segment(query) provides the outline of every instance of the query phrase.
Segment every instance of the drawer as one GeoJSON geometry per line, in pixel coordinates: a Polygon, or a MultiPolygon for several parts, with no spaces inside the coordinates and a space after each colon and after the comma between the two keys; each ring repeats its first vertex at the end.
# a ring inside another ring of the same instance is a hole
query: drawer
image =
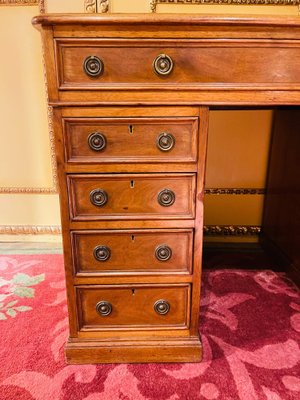
{"type": "Polygon", "coordinates": [[[163,87],[176,89],[185,86],[197,88],[204,86],[214,86],[221,87],[224,91],[224,85],[245,85],[258,87],[264,84],[275,85],[300,83],[300,75],[298,66],[300,62],[298,43],[294,46],[290,43],[279,43],[277,47],[271,46],[269,40],[248,40],[247,42],[239,40],[213,39],[174,40],[100,39],[91,40],[85,39],[57,39],[56,44],[59,88],[68,90],[87,89],[132,90],[146,88],[159,90],[163,87]],[[294,60],[293,65],[288,65],[273,61],[286,59],[294,60]]]}
{"type": "Polygon", "coordinates": [[[189,320],[190,286],[186,284],[184,285],[128,285],[80,287],[76,288],[77,295],[78,317],[80,330],[120,329],[145,329],[184,328],[188,328],[189,320]]]}
{"type": "Polygon", "coordinates": [[[71,207],[70,205],[71,218],[74,220],[95,220],[114,219],[117,217],[121,219],[162,219],[169,218],[173,219],[188,218],[194,218],[195,200],[195,174],[142,174],[72,175],[68,175],[68,185],[71,207]]]}
{"type": "Polygon", "coordinates": [[[98,231],[72,232],[73,258],[76,273],[98,273],[121,272],[146,273],[191,273],[192,267],[193,230],[181,230],[141,230],[119,231],[98,231]]]}
{"type": "Polygon", "coordinates": [[[197,147],[198,117],[191,117],[181,118],[177,118],[76,118],[64,119],[64,135],[66,150],[66,161],[77,163],[122,162],[191,162],[197,160],[197,147]]]}

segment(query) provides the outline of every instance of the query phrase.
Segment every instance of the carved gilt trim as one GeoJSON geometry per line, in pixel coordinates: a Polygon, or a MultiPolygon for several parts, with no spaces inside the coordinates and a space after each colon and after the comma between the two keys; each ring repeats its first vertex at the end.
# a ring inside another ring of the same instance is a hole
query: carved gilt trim
{"type": "Polygon", "coordinates": [[[60,226],[48,226],[40,225],[42,226],[28,225],[11,225],[7,226],[3,225],[0,225],[0,234],[13,235],[23,235],[21,234],[38,235],[44,234],[53,235],[61,235],[62,231],[60,226]]]}
{"type": "Polygon", "coordinates": [[[205,225],[203,231],[205,236],[256,236],[260,234],[261,232],[261,226],[250,226],[230,225],[205,225]]]}
{"type": "Polygon", "coordinates": [[[85,0],[84,3],[84,11],[87,13],[107,13],[109,10],[109,0],[85,0]]]}
{"type": "MultiPolygon", "coordinates": [[[[261,232],[261,226],[251,226],[229,225],[205,225],[204,228],[204,235],[207,236],[258,236],[261,232]]],[[[33,225],[0,225],[0,234],[15,235],[20,235],[24,234],[35,235],[47,234],[54,235],[60,235],[62,232],[61,226],[56,225],[52,226],[47,226],[41,225],[37,226],[33,225]]]]}
{"type": "Polygon", "coordinates": [[[205,189],[205,194],[208,195],[262,195],[266,194],[266,190],[263,188],[209,188],[205,189]]]}
{"type": "Polygon", "coordinates": [[[1,5],[8,6],[35,6],[39,4],[39,0],[0,0],[0,7],[1,5]]]}
{"type": "Polygon", "coordinates": [[[273,5],[281,6],[279,5],[289,6],[287,5],[295,6],[300,4],[300,0],[150,0],[150,7],[152,12],[156,12],[159,4],[174,4],[197,5],[264,5],[262,6],[269,5],[273,5]]]}
{"type": "Polygon", "coordinates": [[[39,11],[41,14],[46,13],[46,11],[45,0],[40,0],[38,1],[39,5],[39,11]]]}
{"type": "Polygon", "coordinates": [[[0,194],[57,194],[57,189],[53,187],[54,188],[42,188],[22,187],[0,187],[0,194]]]}
{"type": "MultiPolygon", "coordinates": [[[[56,194],[58,191],[58,184],[56,163],[54,134],[53,127],[53,111],[52,107],[48,106],[48,110],[47,114],[48,120],[48,128],[50,144],[50,156],[51,160],[52,180],[52,187],[47,188],[33,187],[0,187],[0,194],[56,194]]],[[[39,5],[39,12],[42,14],[46,12],[45,0],[35,0],[34,5],[39,5]]],[[[45,92],[46,98],[48,98],[46,74],[44,56],[44,49],[42,49],[43,55],[43,70],[45,86],[45,92]]],[[[15,0],[16,5],[30,5],[25,1],[15,0]]],[[[3,2],[8,1],[13,4],[13,0],[0,0],[0,6],[3,2]]]]}

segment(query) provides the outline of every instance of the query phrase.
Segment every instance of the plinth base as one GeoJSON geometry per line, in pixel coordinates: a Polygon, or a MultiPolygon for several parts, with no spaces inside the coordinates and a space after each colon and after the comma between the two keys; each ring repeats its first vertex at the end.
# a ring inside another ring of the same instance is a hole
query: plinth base
{"type": "Polygon", "coordinates": [[[200,362],[202,358],[202,346],[199,338],[193,338],[187,339],[180,339],[149,341],[111,341],[107,342],[91,341],[69,341],[66,345],[65,351],[68,364],[84,364],[107,363],[146,363],[157,362],[161,363],[168,362],[174,362],[178,363],[187,362],[200,362]]]}

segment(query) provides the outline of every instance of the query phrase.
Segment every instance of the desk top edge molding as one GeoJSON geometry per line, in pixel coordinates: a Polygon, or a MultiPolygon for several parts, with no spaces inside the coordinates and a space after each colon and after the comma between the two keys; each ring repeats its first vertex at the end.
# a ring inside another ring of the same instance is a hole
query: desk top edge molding
{"type": "Polygon", "coordinates": [[[300,18],[288,16],[280,15],[260,16],[262,15],[236,15],[232,16],[226,15],[216,15],[204,14],[200,15],[190,14],[151,14],[141,13],[131,14],[124,13],[120,14],[45,14],[39,15],[33,18],[32,23],[35,25],[68,25],[77,24],[108,25],[128,24],[130,25],[141,24],[145,25],[158,24],[163,28],[163,24],[170,25],[201,25],[242,26],[265,26],[300,27],[300,18]]]}

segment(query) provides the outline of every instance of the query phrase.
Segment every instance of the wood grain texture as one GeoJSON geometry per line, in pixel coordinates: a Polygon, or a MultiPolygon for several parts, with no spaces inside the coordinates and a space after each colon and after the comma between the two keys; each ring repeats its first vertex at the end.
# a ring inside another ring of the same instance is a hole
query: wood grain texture
{"type": "Polygon", "coordinates": [[[125,220],[117,219],[111,220],[79,221],[69,222],[68,226],[73,230],[82,229],[141,229],[169,228],[195,228],[195,219],[164,219],[153,219],[149,220],[145,219],[141,220],[125,220]]]}
{"type": "Polygon", "coordinates": [[[193,91],[194,104],[254,104],[295,104],[300,101],[299,91],[300,85],[298,66],[299,58],[300,25],[298,19],[285,16],[271,17],[219,16],[171,15],[145,15],[141,14],[121,15],[114,14],[97,16],[77,15],[45,15],[34,18],[33,23],[41,28],[53,27],[55,39],[49,52],[47,64],[54,63],[52,53],[56,52],[56,64],[52,70],[59,80],[58,84],[53,80],[48,84],[53,87],[50,96],[51,103],[62,102],[116,104],[121,102],[156,103],[159,90],[159,102],[178,104],[191,101],[190,91],[193,91]],[[174,70],[168,77],[160,78],[153,71],[153,61],[158,54],[169,52],[174,60],[174,70]],[[90,55],[97,55],[104,60],[104,74],[97,79],[88,77],[83,70],[84,58],[90,55]],[[121,57],[123,61],[120,69],[118,61],[121,57]],[[281,61],[289,59],[289,63],[281,61]],[[126,51],[126,57],[121,56],[126,51]]]}
{"type": "Polygon", "coordinates": [[[170,218],[175,219],[194,218],[195,190],[195,174],[175,174],[163,175],[163,176],[156,174],[108,175],[90,175],[86,176],[76,175],[68,175],[68,183],[71,218],[75,221],[84,220],[127,219],[165,219],[170,218]],[[106,204],[100,207],[91,204],[90,195],[95,190],[101,190],[106,192],[108,199],[106,204]],[[173,204],[167,207],[159,204],[158,196],[165,190],[173,191],[175,196],[175,200],[173,204]]]}
{"type": "MultiPolygon", "coordinates": [[[[49,104],[54,107],[54,125],[60,194],[70,327],[70,338],[66,348],[67,361],[74,363],[109,362],[192,362],[201,360],[202,352],[198,329],[202,256],[204,179],[208,132],[209,107],[258,106],[300,105],[300,19],[285,17],[265,17],[174,15],[78,15],[62,14],[37,16],[32,22],[41,30],[46,52],[47,77],[49,88],[49,104]],[[173,59],[174,69],[167,77],[158,76],[153,69],[153,61],[159,53],[167,54],[173,59]],[[157,153],[155,138],[162,129],[176,135],[175,146],[168,154],[157,153]],[[82,64],[88,56],[98,56],[104,63],[103,74],[96,78],[87,77],[82,64]],[[174,251],[170,264],[162,266],[153,258],[153,249],[159,243],[170,245],[174,251]],[[96,154],[87,147],[88,137],[94,130],[105,134],[107,141],[105,152],[96,154]],[[110,247],[111,256],[103,270],[95,260],[94,250],[98,245],[110,247]],[[108,193],[108,202],[102,207],[92,205],[89,192],[100,188],[108,193]],[[169,207],[162,207],[157,200],[157,194],[164,189],[175,191],[175,202],[169,207]],[[168,301],[171,310],[165,315],[158,315],[152,306],[158,300],[168,301]],[[95,307],[101,300],[112,304],[112,314],[100,316],[95,307]]],[[[282,119],[276,120],[275,135],[279,137],[279,145],[273,144],[269,183],[271,189],[273,180],[279,189],[274,206],[274,192],[266,201],[265,231],[297,261],[298,228],[299,222],[297,205],[298,153],[299,109],[281,113],[282,119]],[[290,221],[291,232],[287,232],[286,219],[290,221]],[[284,154],[290,154],[288,162],[284,154]]]]}
{"type": "Polygon", "coordinates": [[[68,200],[67,185],[65,171],[65,165],[63,160],[64,149],[61,128],[61,109],[55,109],[54,112],[53,126],[55,138],[55,146],[57,169],[59,188],[59,194],[60,208],[62,232],[63,252],[65,268],[66,284],[67,293],[68,313],[70,337],[75,338],[78,334],[75,294],[73,286],[73,275],[71,245],[71,239],[69,229],[69,221],[68,200]]]}
{"type": "Polygon", "coordinates": [[[136,331],[134,330],[149,329],[156,330],[161,328],[176,329],[184,329],[188,328],[189,322],[189,285],[182,286],[178,285],[171,286],[155,285],[151,285],[105,286],[99,287],[92,286],[84,287],[79,286],[76,290],[77,294],[78,314],[80,330],[92,331],[97,330],[111,330],[111,329],[136,331]],[[96,310],[96,305],[102,301],[108,302],[112,305],[112,310],[110,314],[105,316],[100,315],[96,310]],[[169,311],[163,315],[158,314],[153,307],[158,300],[163,300],[169,303],[169,311]]]}
{"type": "Polygon", "coordinates": [[[64,119],[64,131],[66,147],[66,160],[70,163],[131,163],[145,163],[154,162],[158,163],[179,162],[195,162],[197,158],[197,146],[198,118],[159,118],[101,118],[96,119],[92,118],[84,118],[64,119]],[[104,148],[98,151],[90,147],[88,140],[93,133],[101,134],[106,139],[106,144],[104,148]],[[168,151],[161,150],[158,146],[158,137],[164,133],[171,135],[174,139],[174,146],[168,151]]]}
{"type": "Polygon", "coordinates": [[[201,283],[202,265],[203,243],[203,234],[204,212],[203,203],[204,197],[205,177],[205,173],[207,150],[209,119],[209,109],[206,107],[200,107],[199,112],[201,123],[199,126],[199,136],[200,140],[199,145],[199,152],[201,155],[198,162],[196,204],[195,229],[194,239],[193,274],[192,298],[191,307],[191,334],[196,336],[199,332],[199,321],[200,301],[201,283]]]}
{"type": "Polygon", "coordinates": [[[122,342],[118,340],[106,342],[96,341],[69,341],[66,346],[66,354],[67,362],[71,364],[109,363],[115,363],[117,359],[119,363],[124,363],[162,362],[197,362],[201,361],[202,355],[202,347],[201,343],[197,337],[193,338],[177,338],[173,339],[161,337],[160,340],[123,340],[122,342]]]}
{"type": "Polygon", "coordinates": [[[81,106],[84,99],[87,106],[93,106],[101,105],[106,106],[125,105],[129,105],[133,106],[151,104],[154,106],[161,105],[172,106],[176,105],[191,106],[199,105],[216,107],[241,106],[250,106],[254,107],[263,106],[269,106],[274,107],[278,105],[299,105],[300,101],[300,91],[298,86],[280,84],[276,86],[273,84],[268,85],[264,84],[259,85],[250,83],[246,85],[227,85],[211,86],[207,85],[201,86],[194,86],[187,89],[177,90],[176,86],[171,89],[161,91],[158,96],[158,90],[123,90],[118,92],[114,90],[96,91],[59,91],[59,102],[55,99],[49,103],[54,106],[63,105],[68,106],[75,103],[81,106]]]}
{"type": "Polygon", "coordinates": [[[264,240],[270,242],[269,247],[272,246],[272,252],[278,260],[285,258],[284,262],[285,266],[299,285],[300,279],[300,234],[299,230],[300,222],[300,172],[299,168],[300,158],[300,107],[292,109],[280,109],[275,112],[268,178],[262,231],[264,234],[264,240]]]}
{"type": "Polygon", "coordinates": [[[141,284],[145,283],[149,284],[158,283],[170,284],[183,283],[193,283],[193,275],[179,274],[174,273],[171,271],[167,274],[158,274],[160,275],[154,273],[150,274],[141,274],[135,273],[134,275],[131,273],[123,273],[119,275],[108,273],[104,274],[92,275],[90,273],[82,274],[74,277],[73,280],[74,285],[88,285],[92,284],[96,285],[111,284],[109,285],[120,284],[141,284]]]}
{"type": "Polygon", "coordinates": [[[83,273],[90,274],[121,274],[125,272],[138,275],[144,273],[150,274],[173,273],[192,273],[193,230],[163,230],[95,231],[83,231],[72,232],[73,244],[73,260],[78,277],[83,273]],[[109,258],[103,260],[95,258],[95,249],[100,246],[108,248],[110,253],[109,258]],[[170,257],[166,260],[157,258],[156,250],[163,246],[167,246],[171,251],[170,257]]]}
{"type": "Polygon", "coordinates": [[[216,88],[221,86],[236,87],[250,86],[253,88],[261,86],[275,87],[286,86],[300,87],[300,75],[298,66],[300,59],[299,50],[300,42],[293,40],[229,40],[225,39],[215,40],[202,39],[194,40],[179,39],[175,41],[166,39],[153,41],[149,40],[126,39],[110,40],[95,39],[88,41],[79,39],[71,40],[56,41],[58,60],[57,70],[60,89],[69,90],[84,89],[95,90],[104,89],[118,90],[127,89],[131,90],[150,89],[154,90],[171,89],[176,90],[180,87],[195,90],[207,87],[216,88]],[[171,57],[174,63],[173,71],[167,76],[159,76],[154,70],[153,63],[157,56],[163,53],[171,57]],[[84,72],[83,65],[85,59],[90,56],[96,56],[104,62],[104,72],[98,77],[90,77],[84,72]],[[288,66],[280,61],[287,58],[293,61],[288,66]],[[121,65],[117,62],[123,60],[121,65]],[[123,56],[126,51],[126,57],[123,56]]]}
{"type": "MultiPolygon", "coordinates": [[[[279,30],[283,28],[288,28],[293,27],[297,31],[300,26],[300,22],[297,17],[283,16],[279,15],[269,16],[229,15],[214,15],[176,14],[149,14],[145,13],[127,14],[119,14],[115,13],[110,15],[63,14],[45,14],[34,17],[32,21],[33,25],[42,26],[52,25],[56,26],[63,25],[77,25],[77,29],[81,30],[85,27],[89,27],[90,25],[101,26],[109,25],[114,30],[122,24],[137,26],[142,25],[146,26],[159,25],[162,32],[167,31],[170,26],[182,27],[187,31],[186,26],[197,27],[206,26],[207,30],[211,27],[220,27],[224,30],[226,26],[234,28],[240,33],[239,30],[242,26],[248,30],[252,27],[259,27],[263,28],[272,27],[279,30]]],[[[71,27],[68,31],[72,32],[71,27]]]]}

